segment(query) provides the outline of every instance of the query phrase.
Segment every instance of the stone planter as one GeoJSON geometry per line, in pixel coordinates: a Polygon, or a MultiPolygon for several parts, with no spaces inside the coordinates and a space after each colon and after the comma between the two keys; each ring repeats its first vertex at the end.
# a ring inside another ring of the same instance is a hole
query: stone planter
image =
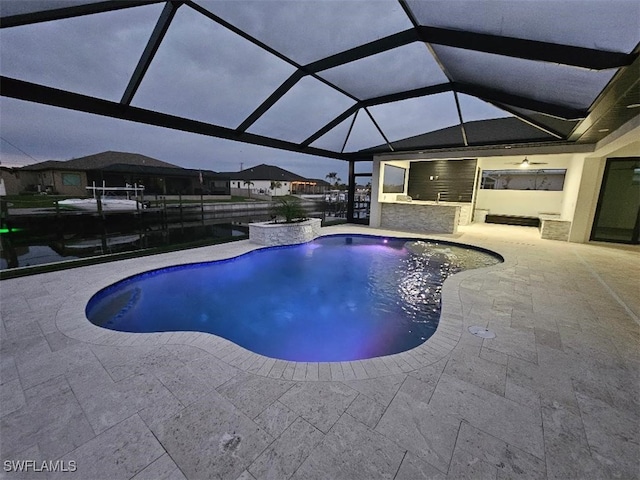
{"type": "Polygon", "coordinates": [[[311,218],[302,222],[286,224],[287,223],[280,223],[274,224],[269,222],[249,223],[249,237],[252,242],[260,245],[269,246],[275,246],[296,244],[303,243],[313,240],[320,235],[321,219],[311,218]]]}

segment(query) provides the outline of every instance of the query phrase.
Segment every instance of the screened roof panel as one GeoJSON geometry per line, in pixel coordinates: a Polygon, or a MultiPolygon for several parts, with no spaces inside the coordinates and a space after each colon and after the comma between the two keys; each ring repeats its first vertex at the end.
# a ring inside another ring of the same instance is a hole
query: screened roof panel
{"type": "Polygon", "coordinates": [[[299,81],[263,115],[252,125],[248,128],[248,132],[277,138],[298,143],[303,141],[346,110],[355,103],[352,99],[312,77],[308,76],[299,81]]]}
{"type": "Polygon", "coordinates": [[[462,118],[470,141],[485,144],[506,139],[527,140],[597,141],[604,117],[609,130],[631,119],[625,105],[634,102],[639,80],[637,47],[640,36],[640,2],[636,0],[333,0],[192,0],[187,2],[160,0],[156,4],[140,7],[133,1],[62,0],[0,1],[2,96],[269,147],[348,160],[364,156],[347,154],[378,145],[382,151],[389,151],[386,141],[418,148],[464,144],[453,93],[457,92],[462,118]],[[500,128],[513,128],[515,133],[502,135],[500,128]],[[551,116],[585,120],[563,121],[551,116]]]}
{"type": "Polygon", "coordinates": [[[320,76],[328,80],[361,100],[448,82],[447,78],[425,45],[419,42],[410,44],[320,72],[320,76]]]}
{"type": "Polygon", "coordinates": [[[128,9],[71,18],[34,25],[25,25],[1,31],[0,53],[2,74],[16,78],[61,89],[111,100],[120,100],[162,9],[162,5],[149,5],[128,9]]]}
{"type": "Polygon", "coordinates": [[[484,120],[498,118],[510,117],[511,114],[487,102],[472,96],[463,94],[458,94],[458,100],[460,104],[461,113],[464,122],[469,122],[479,120],[484,120]]]}
{"type": "Polygon", "coordinates": [[[376,127],[367,113],[363,109],[359,110],[354,124],[347,141],[345,149],[346,152],[353,152],[378,145],[385,141],[380,132],[376,127]]]}
{"type": "Polygon", "coordinates": [[[183,7],[178,10],[172,23],[132,102],[136,106],[235,128],[283,82],[295,71],[292,66],[227,29],[208,19],[191,8],[183,7]],[[255,77],[255,72],[260,72],[259,82],[255,77]]]}
{"type": "Polygon", "coordinates": [[[587,109],[610,80],[615,73],[615,70],[590,71],[585,69],[467,50],[451,47],[433,45],[434,50],[454,81],[482,86],[548,103],[581,109],[587,109]]]}
{"type": "Polygon", "coordinates": [[[471,31],[495,35],[619,52],[630,53],[637,45],[640,14],[640,2],[632,0],[559,0],[533,1],[493,0],[484,1],[470,0],[440,1],[406,0],[420,25],[471,31]]]}
{"type": "Polygon", "coordinates": [[[338,152],[342,150],[353,119],[353,115],[351,115],[328,132],[310,144],[312,147],[325,149],[338,152]]]}
{"type": "Polygon", "coordinates": [[[195,0],[200,5],[295,61],[303,65],[317,60],[412,27],[411,23],[398,2],[394,0],[354,0],[337,2],[333,1],[243,1],[195,0]]]}
{"type": "Polygon", "coordinates": [[[459,120],[453,92],[447,92],[439,94],[421,97],[370,107],[369,110],[384,133],[391,142],[454,125],[459,124],[459,120]]]}

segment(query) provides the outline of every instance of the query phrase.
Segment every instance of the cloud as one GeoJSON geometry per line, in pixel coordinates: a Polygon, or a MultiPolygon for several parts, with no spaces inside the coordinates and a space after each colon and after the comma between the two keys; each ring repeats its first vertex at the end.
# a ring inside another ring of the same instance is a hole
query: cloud
{"type": "MultiPolygon", "coordinates": [[[[187,5],[180,6],[131,104],[136,106],[228,127],[235,128],[296,70],[292,65],[196,12],[187,5]]],[[[34,162],[15,147],[40,160],[73,158],[109,150],[136,152],[186,167],[230,171],[263,163],[274,164],[308,177],[322,178],[333,170],[344,180],[348,179],[346,162],[272,149],[2,98],[1,152],[3,161],[34,162]]],[[[164,6],[156,4],[2,30],[0,71],[4,75],[119,102],[164,6]]],[[[412,27],[406,15],[397,1],[249,1],[198,0],[199,4],[226,19],[273,48],[303,64],[412,27]]],[[[322,73],[360,98],[444,81],[434,61],[420,63],[431,54],[419,42],[322,73]]],[[[353,100],[309,75],[301,80],[247,130],[251,132],[297,142],[304,140],[353,104],[353,100]]],[[[439,103],[426,114],[423,105],[429,102],[419,99],[405,102],[402,109],[384,105],[370,110],[379,114],[378,122],[393,140],[434,129],[427,119],[432,116],[449,119],[458,117],[452,101],[444,114],[439,103]]],[[[361,110],[345,151],[380,145],[384,141],[365,113],[361,110]]],[[[312,145],[340,151],[350,125],[350,119],[312,145]]]]}
{"type": "Polygon", "coordinates": [[[157,5],[135,8],[11,28],[2,30],[2,41],[0,45],[1,67],[3,75],[111,100],[119,101],[149,38],[162,7],[157,5]]]}
{"type": "MultiPolygon", "coordinates": [[[[307,177],[324,178],[329,171],[338,171],[340,177],[346,180],[348,167],[346,162],[273,149],[120,120],[1,97],[0,102],[2,117],[0,136],[38,160],[66,160],[109,150],[139,153],[188,168],[200,168],[218,171],[238,171],[242,162],[245,168],[263,163],[273,164],[307,177]]],[[[0,157],[3,164],[14,163],[27,164],[35,162],[4,140],[0,144],[0,157]]]]}
{"type": "MultiPolygon", "coordinates": [[[[32,159],[20,152],[15,147],[42,161],[50,159],[64,160],[108,150],[137,152],[186,167],[230,171],[263,163],[275,164],[304,176],[324,178],[329,171],[338,171],[343,179],[347,179],[347,164],[343,162],[176,131],[15,100],[2,97],[0,104],[2,115],[0,151],[3,163],[33,163],[32,159]]],[[[234,128],[294,71],[293,67],[198,14],[192,8],[183,5],[178,11],[156,56],[133,101],[134,105],[234,128]]],[[[7,29],[2,31],[0,72],[4,75],[119,102],[162,9],[162,4],[141,7],[7,29]]],[[[304,104],[288,111],[293,116],[308,114],[304,104]]]]}
{"type": "Polygon", "coordinates": [[[133,101],[134,105],[220,125],[234,129],[294,72],[295,68],[217,24],[190,8],[180,7],[133,101]]]}

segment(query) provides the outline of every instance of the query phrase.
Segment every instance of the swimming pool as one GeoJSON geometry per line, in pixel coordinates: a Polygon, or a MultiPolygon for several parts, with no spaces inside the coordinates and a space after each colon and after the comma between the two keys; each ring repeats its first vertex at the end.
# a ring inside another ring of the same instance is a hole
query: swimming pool
{"type": "Polygon", "coordinates": [[[86,308],[86,316],[93,324],[109,329],[130,332],[200,331],[218,335],[256,353],[283,360],[314,362],[359,360],[402,352],[424,343],[436,330],[440,314],[440,295],[442,284],[449,275],[466,269],[494,265],[503,260],[491,252],[441,242],[362,235],[329,235],[301,245],[260,249],[228,260],[182,265],[146,272],[120,281],[94,294],[86,308]]]}

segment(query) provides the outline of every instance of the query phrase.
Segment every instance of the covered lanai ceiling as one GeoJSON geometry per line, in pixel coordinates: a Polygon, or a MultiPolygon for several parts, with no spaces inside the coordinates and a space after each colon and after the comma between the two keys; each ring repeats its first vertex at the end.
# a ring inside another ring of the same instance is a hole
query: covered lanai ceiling
{"type": "Polygon", "coordinates": [[[370,160],[373,153],[410,150],[522,144],[594,143],[640,112],[640,66],[638,55],[640,36],[640,0],[445,0],[219,1],[143,1],[1,0],[1,95],[8,97],[216,137],[345,160],[370,160]],[[32,61],[43,49],[51,52],[48,65],[32,61]],[[85,40],[81,51],[71,40],[80,32],[85,40]],[[101,72],[100,81],[89,81],[88,71],[101,72]],[[121,25],[135,26],[122,34],[121,25]]]}

